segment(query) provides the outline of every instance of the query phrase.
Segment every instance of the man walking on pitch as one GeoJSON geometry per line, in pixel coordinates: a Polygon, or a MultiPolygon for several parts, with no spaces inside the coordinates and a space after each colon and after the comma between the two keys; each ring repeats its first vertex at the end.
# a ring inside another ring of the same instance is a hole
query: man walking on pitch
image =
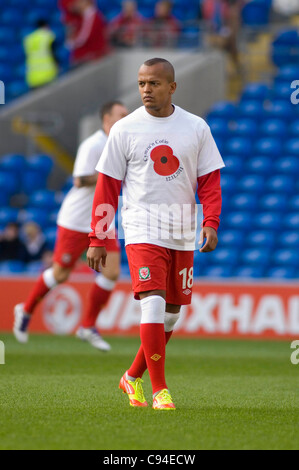
{"type": "Polygon", "coordinates": [[[135,298],[141,301],[141,323],[140,328],[141,346],[132,364],[120,380],[120,388],[128,395],[131,406],[147,406],[142,387],[142,375],[148,367],[153,393],[153,409],[175,409],[165,378],[165,348],[180,314],[180,307],[191,303],[193,279],[193,254],[195,247],[195,227],[181,222],[180,210],[187,206],[194,213],[196,187],[203,210],[204,218],[202,232],[204,243],[199,251],[204,252],[213,251],[217,245],[217,235],[221,206],[220,169],[224,164],[207,124],[204,120],[172,104],[172,96],[176,89],[173,65],[164,59],[157,58],[146,61],[140,68],[138,76],[139,91],[144,105],[115,125],[111,132],[97,169],[99,173],[92,213],[92,231],[90,235],[90,247],[87,254],[89,266],[97,271],[106,263],[106,244],[110,241],[105,231],[105,223],[108,227],[116,210],[122,181],[124,202],[122,213],[128,259],[135,298]],[[174,207],[178,209],[169,218],[169,209],[174,207]],[[107,211],[107,204],[111,206],[112,211],[107,211]],[[170,222],[166,230],[166,221],[170,222]]]}
{"type": "MultiPolygon", "coordinates": [[[[89,242],[88,234],[90,231],[92,202],[98,175],[95,169],[107,140],[111,128],[113,124],[128,114],[126,107],[118,100],[104,104],[101,111],[102,124],[103,130],[98,131],[83,142],[79,147],[73,171],[74,184],[64,200],[58,215],[58,233],[54,253],[54,262],[52,267],[44,271],[33,288],[24,304],[16,305],[14,311],[15,319],[13,331],[16,338],[19,342],[25,343],[29,340],[27,330],[36,305],[42,300],[49,291],[61,283],[66,282],[77,261],[84,251],[88,248],[89,242]]],[[[105,351],[110,350],[110,346],[101,336],[95,326],[96,320],[100,311],[108,301],[119,275],[120,255],[119,241],[115,238],[110,240],[106,247],[108,252],[107,266],[102,269],[101,273],[97,276],[89,294],[87,308],[83,315],[82,323],[76,334],[81,339],[88,342],[96,348],[105,351]]]]}

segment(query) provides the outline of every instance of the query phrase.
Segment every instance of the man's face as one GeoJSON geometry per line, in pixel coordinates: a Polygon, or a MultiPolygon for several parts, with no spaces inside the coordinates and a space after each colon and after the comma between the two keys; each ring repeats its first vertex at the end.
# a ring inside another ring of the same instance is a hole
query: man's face
{"type": "Polygon", "coordinates": [[[128,110],[125,106],[117,104],[115,104],[111,110],[111,112],[105,116],[106,122],[109,128],[110,129],[116,122],[125,117],[129,114],[128,110]]]}
{"type": "Polygon", "coordinates": [[[150,114],[155,114],[170,107],[171,106],[172,96],[176,88],[176,83],[172,81],[172,78],[162,64],[158,62],[158,64],[151,66],[142,65],[139,71],[138,78],[138,85],[142,101],[145,107],[150,114]]]}

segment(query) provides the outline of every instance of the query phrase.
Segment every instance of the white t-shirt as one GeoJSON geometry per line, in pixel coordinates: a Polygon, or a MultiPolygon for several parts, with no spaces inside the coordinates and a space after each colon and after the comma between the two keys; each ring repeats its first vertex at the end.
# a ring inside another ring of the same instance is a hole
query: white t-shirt
{"type": "Polygon", "coordinates": [[[175,106],[173,114],[165,118],[158,118],[150,115],[143,106],[113,125],[106,145],[96,169],[109,176],[123,181],[123,197],[122,220],[126,244],[149,243],[177,250],[194,250],[196,225],[195,208],[195,197],[197,178],[218,169],[223,168],[224,164],[207,124],[203,119],[175,106]]]}
{"type": "MultiPolygon", "coordinates": [[[[57,224],[65,228],[76,231],[85,233],[89,233],[91,229],[91,216],[95,185],[77,188],[73,186],[66,196],[58,214],[57,224]]],[[[78,177],[94,175],[96,172],[95,168],[101,156],[102,152],[107,140],[107,136],[101,129],[81,143],[78,150],[74,166],[73,177],[78,177]]]]}

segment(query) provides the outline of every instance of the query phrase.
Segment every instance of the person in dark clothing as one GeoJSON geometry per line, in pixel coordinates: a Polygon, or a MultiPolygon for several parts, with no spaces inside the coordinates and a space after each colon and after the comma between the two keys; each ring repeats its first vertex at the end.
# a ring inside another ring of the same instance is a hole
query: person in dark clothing
{"type": "Polygon", "coordinates": [[[19,227],[17,223],[11,222],[8,223],[3,232],[0,236],[0,261],[16,260],[25,261],[26,257],[26,249],[19,236],[19,227]]]}

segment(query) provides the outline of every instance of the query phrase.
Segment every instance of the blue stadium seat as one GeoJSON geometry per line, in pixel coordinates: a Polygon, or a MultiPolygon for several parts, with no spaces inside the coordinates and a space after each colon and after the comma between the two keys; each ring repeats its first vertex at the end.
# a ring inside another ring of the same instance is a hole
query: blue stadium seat
{"type": "Polygon", "coordinates": [[[30,208],[20,210],[18,217],[18,222],[22,224],[29,222],[34,222],[38,224],[43,230],[48,226],[49,226],[49,220],[47,211],[37,208],[32,208],[28,207],[30,208]]]}
{"type": "Polygon", "coordinates": [[[48,216],[48,220],[49,226],[51,226],[56,225],[58,213],[59,211],[59,209],[56,210],[53,211],[52,210],[48,216]]]}
{"type": "Polygon", "coordinates": [[[266,190],[269,192],[278,192],[284,194],[288,194],[293,193],[295,187],[294,183],[294,179],[292,177],[284,175],[278,176],[273,176],[266,180],[266,190]]]}
{"type": "Polygon", "coordinates": [[[227,217],[225,217],[223,221],[223,225],[230,228],[230,229],[237,230],[243,230],[245,231],[250,229],[252,222],[252,214],[249,212],[243,212],[239,211],[241,212],[232,212],[227,215],[227,217]]]}
{"type": "Polygon", "coordinates": [[[59,194],[54,191],[48,190],[42,190],[34,192],[30,196],[29,201],[29,205],[32,207],[42,208],[43,209],[49,211],[57,209],[60,205],[61,203],[61,199],[59,198],[59,194]]]}
{"type": "Polygon", "coordinates": [[[29,26],[36,27],[37,23],[40,19],[49,19],[49,10],[50,9],[46,8],[45,9],[46,1],[43,7],[34,7],[29,10],[28,11],[25,18],[26,24],[29,26]]]}
{"type": "Polygon", "coordinates": [[[294,116],[294,112],[293,105],[285,100],[274,100],[270,102],[265,110],[264,115],[265,119],[281,119],[286,121],[290,121],[294,116]]]}
{"type": "Polygon", "coordinates": [[[296,272],[295,268],[290,266],[286,267],[275,267],[271,266],[266,273],[267,277],[274,279],[291,279],[296,278],[296,272]]]}
{"type": "Polygon", "coordinates": [[[22,174],[21,179],[21,187],[20,189],[26,194],[30,194],[34,192],[34,191],[43,190],[46,185],[46,177],[42,174],[40,175],[38,171],[33,171],[27,170],[22,174]]]}
{"type": "Polygon", "coordinates": [[[232,137],[227,140],[225,146],[225,152],[226,154],[235,155],[239,155],[243,157],[246,156],[250,155],[252,150],[252,144],[251,140],[243,137],[232,137]]]}
{"type": "Polygon", "coordinates": [[[291,136],[296,137],[299,135],[299,119],[297,119],[291,123],[289,127],[289,132],[291,136]]]}
{"type": "Polygon", "coordinates": [[[0,193],[0,208],[2,208],[8,205],[9,201],[9,195],[7,193],[1,192],[0,193]]]}
{"type": "Polygon", "coordinates": [[[219,240],[219,247],[225,246],[230,247],[240,247],[243,245],[244,239],[244,235],[242,231],[234,230],[224,230],[221,234],[221,236],[219,240]]]}
{"type": "Polygon", "coordinates": [[[252,247],[257,247],[264,248],[262,247],[271,248],[275,245],[275,232],[270,230],[254,230],[250,232],[246,238],[246,245],[252,247]]]}
{"type": "Polygon", "coordinates": [[[272,100],[286,100],[289,102],[292,91],[290,87],[290,84],[285,82],[277,82],[274,86],[271,93],[272,97],[272,100]]]}
{"type": "Polygon", "coordinates": [[[269,19],[270,7],[268,3],[262,0],[253,0],[245,4],[242,10],[242,15],[243,23],[248,26],[254,27],[254,26],[258,27],[269,24],[269,19]]]}
{"type": "Polygon", "coordinates": [[[240,194],[235,194],[230,200],[230,207],[232,211],[253,211],[256,209],[258,200],[256,195],[251,193],[238,193],[240,194]]]}
{"type": "Polygon", "coordinates": [[[255,153],[257,155],[270,155],[271,157],[275,157],[280,155],[282,150],[282,145],[281,140],[273,137],[266,137],[257,140],[254,147],[255,153]]]}
{"type": "Polygon", "coordinates": [[[209,266],[205,268],[204,267],[203,273],[206,277],[213,278],[222,278],[231,277],[232,273],[232,266],[226,266],[220,265],[222,266],[209,266]]]}
{"type": "Polygon", "coordinates": [[[14,77],[14,70],[12,65],[10,64],[1,63],[0,66],[0,79],[5,83],[7,83],[11,81],[14,77]]]}
{"type": "Polygon", "coordinates": [[[263,212],[257,214],[253,217],[252,222],[251,222],[256,229],[267,230],[275,230],[279,231],[281,226],[281,214],[278,212],[263,212]]]}
{"type": "Polygon", "coordinates": [[[285,156],[274,162],[274,169],[277,173],[282,174],[287,174],[292,175],[294,176],[299,175],[299,153],[298,156],[291,156],[289,157],[285,156]]]}
{"type": "Polygon", "coordinates": [[[242,266],[236,267],[233,272],[233,277],[241,278],[245,279],[254,278],[260,278],[264,277],[265,270],[263,266],[257,265],[259,266],[242,266]]]}
{"type": "Polygon", "coordinates": [[[230,194],[235,192],[236,186],[237,183],[235,177],[231,175],[223,173],[221,176],[221,185],[223,193],[224,194],[230,194]]]}
{"type": "Polygon", "coordinates": [[[214,136],[226,137],[229,132],[229,128],[227,119],[215,118],[211,118],[208,122],[209,125],[213,136],[216,137],[214,136]]]}
{"type": "Polygon", "coordinates": [[[5,8],[1,15],[1,24],[5,26],[10,27],[14,29],[22,27],[24,23],[24,16],[23,11],[22,11],[18,8],[5,8]]]}
{"type": "Polygon", "coordinates": [[[292,230],[299,230],[299,216],[298,212],[293,212],[295,213],[289,213],[285,215],[282,219],[282,224],[281,222],[282,227],[292,230]]]}
{"type": "Polygon", "coordinates": [[[297,249],[293,249],[283,248],[285,249],[281,249],[274,252],[272,258],[273,263],[277,265],[288,266],[293,266],[295,267],[299,265],[299,254],[297,249]]]}
{"type": "Polygon", "coordinates": [[[19,186],[18,175],[11,171],[1,171],[0,169],[0,184],[1,192],[3,192],[9,195],[11,195],[17,192],[19,186]]]}
{"type": "Polygon", "coordinates": [[[289,139],[285,144],[284,149],[287,155],[294,155],[299,156],[299,138],[289,139]]]}
{"type": "Polygon", "coordinates": [[[227,101],[223,101],[216,103],[210,110],[207,117],[207,120],[209,120],[212,118],[221,118],[229,120],[234,118],[236,115],[236,108],[235,104],[232,103],[227,101]]]}
{"type": "Polygon", "coordinates": [[[255,100],[244,100],[239,103],[238,110],[238,116],[241,118],[247,118],[252,119],[258,122],[262,120],[264,116],[264,106],[262,102],[255,100]]]}
{"type": "Polygon", "coordinates": [[[39,154],[40,155],[35,155],[30,157],[27,161],[27,168],[33,171],[39,172],[40,174],[48,176],[50,173],[53,167],[53,161],[51,157],[47,155],[39,154]]]}
{"type": "Polygon", "coordinates": [[[12,274],[17,274],[22,273],[24,272],[26,268],[25,264],[21,261],[17,260],[8,260],[10,261],[6,261],[0,262],[0,273],[5,274],[9,273],[12,274]]]}
{"type": "Polygon", "coordinates": [[[3,207],[1,208],[0,209],[0,225],[2,226],[6,226],[8,223],[13,222],[17,222],[18,218],[18,213],[20,212],[16,209],[11,207],[3,207]]]}
{"type": "Polygon", "coordinates": [[[280,246],[283,247],[287,247],[291,249],[294,248],[299,249],[299,232],[295,231],[286,231],[280,234],[279,233],[279,238],[280,246]]]}
{"type": "Polygon", "coordinates": [[[18,38],[14,29],[7,27],[0,27],[0,44],[3,45],[7,45],[8,47],[12,44],[18,43],[17,42],[18,38]]]}
{"type": "Polygon", "coordinates": [[[269,93],[269,88],[266,84],[262,83],[249,83],[249,84],[245,86],[241,94],[241,100],[257,100],[264,101],[267,97],[269,93]]]}
{"type": "Polygon", "coordinates": [[[267,137],[271,137],[283,139],[287,137],[288,131],[287,125],[283,120],[277,119],[269,119],[264,121],[263,121],[260,128],[260,132],[261,136],[267,137]]]}
{"type": "Polygon", "coordinates": [[[25,94],[29,91],[28,85],[22,80],[14,80],[14,81],[8,84],[6,88],[6,92],[8,96],[10,99],[14,99],[19,97],[25,94]]]}
{"type": "Polygon", "coordinates": [[[9,2],[10,6],[16,8],[26,10],[28,7],[28,1],[26,0],[9,0],[9,2]]]}
{"type": "Polygon", "coordinates": [[[271,174],[272,168],[273,170],[273,165],[271,157],[263,156],[255,156],[246,161],[245,166],[246,171],[251,174],[255,173],[258,174],[267,176],[267,175],[271,174]]]}
{"type": "Polygon", "coordinates": [[[285,31],[281,31],[278,35],[274,40],[272,44],[272,59],[275,65],[280,67],[294,63],[295,65],[298,61],[299,43],[299,35],[297,30],[289,29],[285,31]]]}
{"type": "Polygon", "coordinates": [[[232,136],[236,137],[234,136],[249,138],[255,138],[258,132],[258,125],[253,119],[241,118],[236,121],[232,121],[230,128],[232,136]]]}
{"type": "Polygon", "coordinates": [[[237,186],[238,190],[242,192],[249,192],[251,191],[257,194],[263,193],[265,188],[265,179],[260,175],[256,175],[253,174],[245,176],[238,181],[237,186]]]}
{"type": "Polygon", "coordinates": [[[229,266],[233,266],[237,264],[239,255],[238,250],[234,247],[226,247],[222,248],[219,248],[216,250],[207,254],[208,262],[209,266],[210,264],[217,265],[224,265],[225,267],[229,266]]]}
{"type": "Polygon", "coordinates": [[[288,204],[288,208],[290,212],[293,211],[299,211],[299,195],[297,194],[293,196],[289,199],[288,204]]]}
{"type": "Polygon", "coordinates": [[[50,250],[54,250],[57,234],[57,226],[54,226],[47,228],[44,232],[45,237],[47,242],[47,245],[50,250]]]}
{"type": "Polygon", "coordinates": [[[225,168],[221,171],[232,175],[240,175],[243,173],[244,163],[243,159],[241,156],[235,155],[228,155],[223,157],[224,162],[225,164],[225,168]]]}
{"type": "Polygon", "coordinates": [[[287,207],[287,204],[288,200],[285,194],[277,194],[273,193],[275,194],[267,194],[262,197],[259,202],[259,208],[263,211],[285,211],[287,207]]]}
{"type": "Polygon", "coordinates": [[[214,139],[218,149],[221,154],[223,154],[224,150],[224,139],[222,137],[218,136],[214,136],[214,139]]]}
{"type": "Polygon", "coordinates": [[[64,185],[62,186],[61,191],[66,194],[72,187],[73,185],[73,177],[71,174],[65,181],[64,185]]]}
{"type": "Polygon", "coordinates": [[[299,73],[299,65],[297,64],[289,64],[280,68],[278,73],[275,78],[275,83],[282,82],[287,82],[290,87],[291,82],[298,79],[299,73]]]}
{"type": "Polygon", "coordinates": [[[246,265],[251,265],[262,266],[263,268],[269,264],[270,258],[270,250],[267,248],[263,247],[261,248],[255,248],[247,249],[241,253],[241,261],[246,265]]]}

